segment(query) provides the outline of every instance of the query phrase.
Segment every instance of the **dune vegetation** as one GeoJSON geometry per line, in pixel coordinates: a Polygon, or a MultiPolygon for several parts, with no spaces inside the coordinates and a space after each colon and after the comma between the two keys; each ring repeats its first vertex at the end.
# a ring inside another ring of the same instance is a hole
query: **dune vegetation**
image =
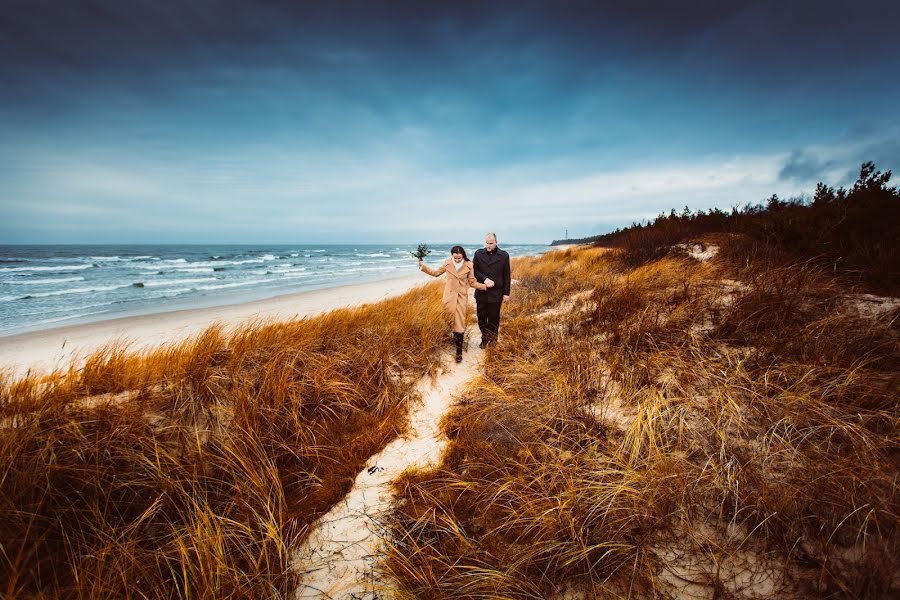
{"type": "Polygon", "coordinates": [[[900,196],[864,164],[861,181],[850,194],[825,190],[814,208],[798,204],[759,209],[754,222],[773,224],[766,231],[794,232],[789,239],[722,232],[696,234],[696,217],[661,218],[657,224],[626,230],[601,242],[609,246],[560,252],[514,262],[515,301],[506,312],[501,343],[487,354],[484,371],[441,424],[451,441],[438,469],[407,473],[394,484],[399,500],[393,519],[388,566],[401,598],[887,598],[900,594],[900,299],[863,293],[895,286],[897,271],[884,258],[897,254],[896,226],[844,231],[843,221],[834,227],[849,250],[843,264],[829,254],[795,249],[837,245],[820,231],[797,230],[796,217],[828,219],[833,212],[862,223],[898,223],[900,196]]]}
{"type": "Polygon", "coordinates": [[[439,469],[406,474],[395,486],[400,498],[392,533],[389,569],[405,598],[692,597],[704,598],[887,597],[900,585],[900,481],[897,376],[900,371],[900,302],[880,301],[848,291],[815,266],[766,251],[744,238],[719,236],[717,258],[702,262],[687,255],[666,257],[632,268],[620,250],[596,249],[560,252],[514,264],[518,300],[504,321],[502,343],[488,354],[483,374],[442,424],[451,441],[439,469]]]}
{"type": "Polygon", "coordinates": [[[705,235],[722,233],[737,234],[790,254],[797,259],[809,260],[855,284],[861,284],[878,293],[900,295],[900,245],[896,241],[900,235],[900,191],[888,185],[893,173],[879,171],[871,161],[861,165],[857,181],[848,189],[832,187],[819,183],[812,197],[783,199],[774,194],[763,204],[751,204],[726,212],[719,209],[692,211],[687,207],[680,213],[661,214],[653,221],[591,238],[592,243],[623,249],[630,265],[666,255],[672,246],[685,240],[705,235]]]}
{"type": "Polygon", "coordinates": [[[285,323],[247,323],[229,331],[214,327],[194,338],[144,353],[130,352],[125,344],[113,344],[66,371],[15,379],[7,375],[0,389],[0,593],[3,598],[292,598],[297,576],[291,568],[291,551],[306,535],[311,524],[346,493],[368,458],[404,430],[417,379],[436,368],[446,333],[440,313],[440,289],[432,284],[379,304],[339,310],[320,317],[285,323]]]}

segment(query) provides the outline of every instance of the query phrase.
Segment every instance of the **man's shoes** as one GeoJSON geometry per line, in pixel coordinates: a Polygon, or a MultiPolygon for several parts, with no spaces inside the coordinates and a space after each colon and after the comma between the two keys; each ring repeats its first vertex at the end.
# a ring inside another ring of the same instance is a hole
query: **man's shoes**
{"type": "Polygon", "coordinates": [[[461,349],[457,349],[456,353],[455,358],[456,363],[461,363],[463,358],[461,349]]]}

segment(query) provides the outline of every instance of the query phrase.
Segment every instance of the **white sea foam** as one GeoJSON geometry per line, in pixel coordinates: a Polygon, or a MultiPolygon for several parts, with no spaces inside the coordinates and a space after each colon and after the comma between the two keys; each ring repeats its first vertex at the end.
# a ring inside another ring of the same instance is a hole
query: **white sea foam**
{"type": "MultiPolygon", "coordinates": [[[[57,296],[108,291],[132,287],[131,283],[126,285],[118,285],[95,287],[74,288],[29,294],[28,297],[35,298],[57,296]]],[[[29,299],[26,297],[18,296],[19,299],[29,299]]]]}
{"type": "Polygon", "coordinates": [[[115,301],[110,301],[108,302],[92,303],[90,304],[73,307],[69,305],[55,308],[41,308],[40,310],[32,311],[27,311],[19,313],[19,316],[25,317],[37,315],[44,315],[53,313],[79,311],[113,305],[115,301]]]}
{"type": "MultiPolygon", "coordinates": [[[[253,258],[255,259],[233,260],[199,261],[187,263],[186,267],[219,267],[223,266],[260,263],[267,262],[261,258],[253,258]]],[[[185,267],[173,267],[181,269],[185,267]]]]}
{"type": "Polygon", "coordinates": [[[398,266],[370,266],[366,267],[352,269],[341,269],[334,272],[341,274],[348,274],[361,273],[372,272],[393,271],[398,270],[398,266]]]}
{"type": "Polygon", "coordinates": [[[192,287],[181,288],[160,290],[149,297],[156,299],[163,298],[171,298],[176,297],[182,294],[192,292],[196,289],[192,287]]]}
{"type": "Polygon", "coordinates": [[[209,273],[214,272],[214,268],[210,267],[175,267],[173,272],[182,273],[209,273]]]}
{"type": "Polygon", "coordinates": [[[212,281],[217,281],[218,279],[214,277],[209,277],[205,278],[181,279],[150,280],[142,282],[145,287],[162,287],[170,285],[207,282],[212,281]]]}
{"type": "MultiPolygon", "coordinates": [[[[130,262],[146,260],[160,260],[160,258],[148,255],[144,255],[140,256],[127,257],[115,256],[95,256],[87,257],[91,260],[98,262],[130,262]]],[[[167,259],[171,261],[172,259],[167,259]]]]}
{"type": "Polygon", "coordinates": [[[37,285],[52,284],[76,281],[84,281],[84,277],[67,277],[63,278],[40,279],[32,280],[18,280],[20,281],[13,280],[0,282],[0,283],[14,285],[37,285]]]}
{"type": "Polygon", "coordinates": [[[266,268],[258,268],[243,272],[246,273],[256,275],[280,275],[294,273],[300,273],[306,271],[307,267],[297,267],[289,265],[279,265],[266,268]]]}
{"type": "Polygon", "coordinates": [[[222,289],[238,287],[243,287],[251,285],[256,285],[269,282],[278,281],[278,278],[270,278],[266,279],[262,279],[238,282],[226,283],[218,285],[198,286],[194,289],[208,291],[219,289],[222,289]]]}
{"type": "Polygon", "coordinates": [[[136,265],[137,269],[176,273],[189,273],[193,272],[197,273],[202,272],[213,272],[214,268],[210,266],[193,266],[199,264],[207,264],[205,263],[187,263],[183,266],[179,265],[136,265]]]}
{"type": "Polygon", "coordinates": [[[35,321],[30,325],[43,325],[53,323],[100,314],[107,312],[108,311],[95,311],[79,313],[75,313],[70,315],[56,317],[35,321]]]}
{"type": "Polygon", "coordinates": [[[10,267],[0,268],[0,272],[29,272],[33,271],[38,272],[62,272],[83,270],[88,269],[93,267],[93,265],[78,264],[80,265],[52,266],[39,266],[17,267],[10,267]]]}
{"type": "Polygon", "coordinates": [[[358,257],[365,257],[380,258],[378,257],[386,258],[390,257],[390,255],[385,253],[379,253],[381,252],[377,253],[356,253],[357,258],[358,257]]]}

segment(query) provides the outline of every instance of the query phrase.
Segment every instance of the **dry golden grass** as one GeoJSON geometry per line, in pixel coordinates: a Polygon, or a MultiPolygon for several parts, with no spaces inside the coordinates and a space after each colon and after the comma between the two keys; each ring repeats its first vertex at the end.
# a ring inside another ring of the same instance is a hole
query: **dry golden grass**
{"type": "Polygon", "coordinates": [[[349,490],[358,471],[404,427],[417,378],[436,368],[446,331],[438,286],[430,285],[385,302],[290,323],[251,323],[230,331],[214,327],[191,339],[144,354],[131,352],[123,345],[111,345],[88,358],[82,368],[16,380],[5,376],[0,391],[0,596],[11,598],[290,598],[297,579],[289,570],[291,549],[305,536],[311,523],[349,490]]]}
{"type": "Polygon", "coordinates": [[[395,486],[401,501],[394,515],[389,568],[403,598],[688,597],[713,598],[881,598],[900,593],[900,442],[897,384],[900,348],[896,317],[869,319],[856,312],[843,287],[813,265],[749,252],[742,239],[722,238],[722,259],[702,264],[690,258],[671,256],[631,269],[609,250],[571,251],[513,263],[516,302],[505,313],[500,344],[487,353],[484,377],[472,383],[464,399],[442,424],[451,441],[438,469],[405,475],[395,486]],[[566,299],[576,294],[579,299],[566,311],[566,299]]]}

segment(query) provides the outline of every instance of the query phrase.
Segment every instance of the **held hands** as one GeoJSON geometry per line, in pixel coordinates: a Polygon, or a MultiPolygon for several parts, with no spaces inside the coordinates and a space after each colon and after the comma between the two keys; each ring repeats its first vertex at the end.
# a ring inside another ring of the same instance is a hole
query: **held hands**
{"type": "Polygon", "coordinates": [[[488,288],[492,288],[494,285],[494,281],[489,278],[486,278],[484,281],[485,286],[488,288]]]}

